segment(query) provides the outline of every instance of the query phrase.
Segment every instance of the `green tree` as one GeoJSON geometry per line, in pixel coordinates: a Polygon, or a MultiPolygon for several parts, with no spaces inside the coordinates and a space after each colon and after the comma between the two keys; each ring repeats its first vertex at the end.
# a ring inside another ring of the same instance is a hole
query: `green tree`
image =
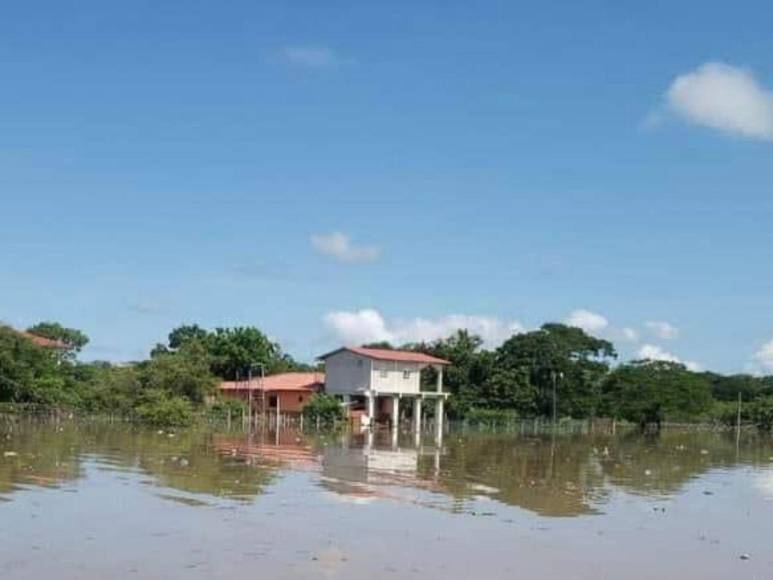
{"type": "Polygon", "coordinates": [[[180,349],[183,345],[192,341],[196,341],[206,345],[211,337],[211,333],[196,324],[190,325],[182,325],[172,330],[168,336],[168,348],[174,350],[180,349]]]}
{"type": "Polygon", "coordinates": [[[388,350],[395,350],[395,347],[388,341],[377,341],[375,342],[368,343],[361,345],[364,348],[368,348],[388,350]]]}
{"type": "Polygon", "coordinates": [[[26,332],[46,338],[58,341],[68,346],[68,353],[74,356],[89,342],[88,336],[81,331],[73,328],[65,327],[56,322],[47,322],[38,323],[28,328],[26,332]]]}
{"type": "Polygon", "coordinates": [[[267,374],[297,370],[306,370],[309,366],[297,363],[277,345],[256,327],[216,328],[213,333],[193,324],[178,327],[172,330],[168,337],[168,345],[158,344],[151,352],[151,358],[159,357],[179,351],[187,345],[198,344],[207,352],[210,358],[211,372],[221,378],[232,381],[238,377],[244,378],[252,365],[261,364],[267,374]]]}
{"type": "Polygon", "coordinates": [[[770,432],[773,427],[773,396],[768,396],[758,399],[749,405],[748,413],[749,417],[754,424],[761,431],[770,432]]]}
{"type": "Polygon", "coordinates": [[[726,376],[711,372],[707,372],[703,375],[710,381],[713,397],[719,401],[725,401],[736,402],[740,393],[743,401],[749,402],[764,394],[766,385],[763,379],[751,375],[743,374],[730,375],[726,376]]]}
{"type": "MultiPolygon", "coordinates": [[[[451,394],[449,401],[448,412],[454,416],[462,416],[476,406],[483,404],[483,386],[490,376],[493,359],[491,352],[482,349],[482,339],[466,330],[459,330],[448,338],[438,340],[428,345],[424,344],[411,346],[411,348],[430,355],[447,360],[451,363],[444,371],[444,389],[451,394]]],[[[434,385],[434,373],[426,373],[429,384],[434,385]]]]}
{"type": "Polygon", "coordinates": [[[240,375],[242,376],[251,365],[258,363],[263,364],[267,375],[275,372],[276,368],[281,366],[282,358],[281,350],[277,344],[269,340],[267,336],[255,327],[236,327],[232,328],[217,328],[211,340],[212,370],[218,376],[229,379],[233,379],[240,375]]]}
{"type": "Polygon", "coordinates": [[[581,329],[555,323],[547,323],[538,330],[515,335],[500,346],[495,352],[491,377],[483,391],[494,406],[503,407],[514,406],[523,414],[541,415],[548,416],[552,414],[553,394],[555,388],[558,410],[559,414],[580,417],[592,416],[597,413],[600,402],[601,381],[609,370],[609,361],[617,356],[615,349],[609,341],[590,336],[581,329]]]}
{"type": "Polygon", "coordinates": [[[0,326],[0,401],[39,403],[41,404],[68,403],[72,400],[72,393],[68,392],[66,379],[60,368],[57,354],[50,349],[39,347],[22,334],[6,326],[0,326]]]}
{"type": "Polygon", "coordinates": [[[143,364],[140,370],[143,388],[154,391],[165,392],[170,396],[181,396],[195,403],[202,403],[207,395],[212,393],[217,381],[210,371],[211,362],[209,354],[203,346],[197,342],[184,343],[177,352],[160,355],[143,364]]]}
{"type": "Polygon", "coordinates": [[[684,365],[672,362],[644,360],[621,365],[612,372],[604,384],[604,399],[607,412],[614,417],[619,417],[638,424],[643,427],[650,424],[660,425],[665,419],[682,420],[696,419],[710,409],[712,401],[710,384],[704,375],[689,371],[684,365]]]}

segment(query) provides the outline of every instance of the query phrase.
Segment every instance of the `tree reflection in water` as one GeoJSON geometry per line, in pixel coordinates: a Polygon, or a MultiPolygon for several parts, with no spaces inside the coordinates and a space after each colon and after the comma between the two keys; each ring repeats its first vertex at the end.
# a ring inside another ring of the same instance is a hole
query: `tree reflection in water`
{"type": "MultiPolygon", "coordinates": [[[[138,477],[141,482],[191,495],[187,497],[159,495],[201,506],[200,496],[252,502],[285,471],[307,471],[327,494],[358,502],[388,499],[454,511],[465,511],[482,497],[545,516],[578,516],[602,512],[614,490],[657,498],[678,495],[688,482],[713,469],[728,469],[744,465],[770,465],[773,453],[770,439],[749,434],[737,447],[734,435],[701,431],[666,430],[655,438],[629,432],[615,436],[528,436],[478,433],[450,434],[438,449],[430,437],[417,442],[408,433],[396,440],[388,433],[313,436],[294,431],[243,433],[219,433],[208,430],[191,430],[169,433],[122,424],[67,421],[57,424],[18,420],[0,426],[0,498],[12,499],[14,493],[30,486],[54,487],[75,484],[92,470],[138,477]]],[[[773,488],[769,479],[760,479],[760,488],[773,488]]]]}

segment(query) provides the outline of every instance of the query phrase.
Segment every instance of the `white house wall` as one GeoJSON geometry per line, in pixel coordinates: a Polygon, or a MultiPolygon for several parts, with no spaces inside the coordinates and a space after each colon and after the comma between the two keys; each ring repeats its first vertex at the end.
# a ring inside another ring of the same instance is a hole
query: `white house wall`
{"type": "Polygon", "coordinates": [[[374,360],[371,378],[371,384],[376,391],[380,393],[396,393],[415,394],[420,392],[420,374],[421,366],[417,363],[389,361],[380,361],[374,360]]]}
{"type": "Polygon", "coordinates": [[[379,393],[419,394],[420,390],[420,372],[424,365],[418,363],[375,360],[344,350],[325,358],[325,389],[327,393],[345,395],[361,394],[371,388],[379,393]]]}
{"type": "Polygon", "coordinates": [[[362,393],[369,388],[371,372],[370,366],[371,360],[348,351],[342,351],[328,357],[325,361],[325,389],[327,393],[334,394],[348,395],[362,393]]]}

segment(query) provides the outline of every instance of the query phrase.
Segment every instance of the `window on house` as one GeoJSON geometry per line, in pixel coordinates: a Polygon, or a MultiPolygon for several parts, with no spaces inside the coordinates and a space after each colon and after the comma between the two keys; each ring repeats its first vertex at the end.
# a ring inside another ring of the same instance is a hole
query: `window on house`
{"type": "Polygon", "coordinates": [[[301,394],[298,398],[298,402],[300,403],[304,402],[302,401],[304,400],[302,395],[301,394]]]}
{"type": "Polygon", "coordinates": [[[381,368],[380,373],[380,377],[383,378],[387,378],[388,376],[388,370],[385,368],[381,368]]]}
{"type": "Polygon", "coordinates": [[[364,363],[363,359],[357,359],[357,365],[358,367],[362,367],[364,363]]]}
{"type": "Polygon", "coordinates": [[[403,379],[408,380],[411,378],[411,371],[409,370],[404,370],[403,373],[403,379]]]}

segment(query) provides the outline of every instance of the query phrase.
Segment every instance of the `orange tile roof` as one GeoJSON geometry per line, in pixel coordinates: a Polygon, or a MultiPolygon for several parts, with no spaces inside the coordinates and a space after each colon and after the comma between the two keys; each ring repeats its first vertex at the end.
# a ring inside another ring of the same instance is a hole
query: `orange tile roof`
{"type": "Polygon", "coordinates": [[[449,365],[450,361],[432,356],[422,353],[411,351],[383,349],[360,347],[343,347],[319,357],[319,359],[325,359],[337,353],[345,350],[369,358],[379,360],[403,362],[411,362],[431,364],[449,365]]]}
{"type": "Polygon", "coordinates": [[[252,382],[244,381],[225,381],[221,383],[220,390],[254,390],[277,391],[308,391],[317,392],[324,383],[325,377],[324,373],[314,372],[290,372],[267,376],[262,379],[258,378],[253,378],[252,382]]]}
{"type": "Polygon", "coordinates": [[[36,345],[42,347],[55,349],[66,350],[71,347],[62,341],[45,337],[25,331],[18,330],[9,325],[0,322],[0,326],[7,328],[29,340],[36,345]]]}
{"type": "Polygon", "coordinates": [[[30,340],[35,344],[42,347],[66,350],[70,347],[65,343],[56,339],[52,339],[27,332],[21,332],[21,334],[30,340]]]}

